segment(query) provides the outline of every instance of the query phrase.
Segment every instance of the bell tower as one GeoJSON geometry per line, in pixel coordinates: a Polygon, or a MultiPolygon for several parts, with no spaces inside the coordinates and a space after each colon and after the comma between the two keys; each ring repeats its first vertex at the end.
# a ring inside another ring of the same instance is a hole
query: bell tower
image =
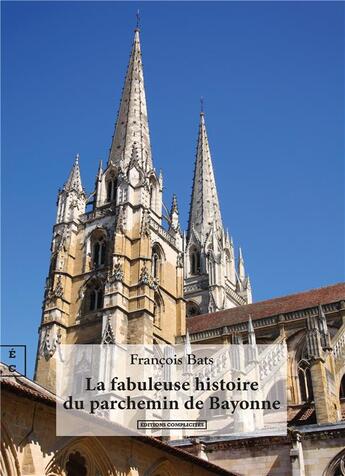
{"type": "Polygon", "coordinates": [[[185,334],[185,302],[183,296],[183,241],[180,229],[176,196],[173,200],[172,210],[167,219],[167,226],[163,226],[162,200],[163,180],[162,174],[157,174],[153,165],[145,91],[139,29],[136,28],[114,133],[106,166],[100,163],[97,171],[91,211],[85,212],[87,198],[81,184],[79,158],[75,161],[70,175],[58,198],[58,214],[53,230],[51,263],[45,291],[35,374],[35,379],[41,384],[53,389],[55,379],[53,357],[58,343],[94,343],[109,342],[134,344],[160,342],[174,343],[177,336],[185,334]]]}

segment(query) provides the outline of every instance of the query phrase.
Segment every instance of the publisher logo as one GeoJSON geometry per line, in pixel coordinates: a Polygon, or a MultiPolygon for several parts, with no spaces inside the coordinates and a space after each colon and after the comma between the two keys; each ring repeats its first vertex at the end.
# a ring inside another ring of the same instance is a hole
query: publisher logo
{"type": "Polygon", "coordinates": [[[207,429],[207,420],[137,420],[137,429],[139,430],[152,429],[156,430],[169,429],[169,430],[176,429],[207,429]]]}

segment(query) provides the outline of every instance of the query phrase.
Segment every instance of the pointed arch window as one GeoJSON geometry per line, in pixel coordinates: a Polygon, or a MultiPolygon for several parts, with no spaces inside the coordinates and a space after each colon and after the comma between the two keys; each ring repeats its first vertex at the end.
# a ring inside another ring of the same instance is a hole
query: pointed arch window
{"type": "Polygon", "coordinates": [[[90,306],[89,310],[92,311],[100,309],[103,307],[103,289],[99,286],[100,287],[96,287],[90,291],[90,306]]]}
{"type": "Polygon", "coordinates": [[[162,256],[162,250],[161,250],[159,245],[155,244],[152,249],[152,250],[151,273],[152,277],[158,280],[161,278],[161,274],[162,256]]]}
{"type": "Polygon", "coordinates": [[[113,201],[116,199],[117,183],[117,177],[115,177],[111,176],[106,182],[106,201],[109,202],[113,201]]]}
{"type": "Polygon", "coordinates": [[[104,285],[102,281],[96,280],[92,280],[88,285],[86,291],[84,301],[84,312],[87,313],[96,311],[103,308],[104,296],[104,285]]]}
{"type": "Polygon", "coordinates": [[[97,268],[106,264],[106,241],[105,237],[103,234],[96,236],[93,237],[92,244],[92,264],[94,268],[97,268]]]}
{"type": "Polygon", "coordinates": [[[191,273],[192,275],[196,275],[200,273],[200,253],[195,246],[193,246],[190,251],[190,259],[191,273]]]}
{"type": "Polygon", "coordinates": [[[310,362],[306,359],[301,359],[298,364],[298,376],[300,392],[300,397],[302,402],[309,402],[314,399],[313,392],[311,375],[310,368],[310,362]]]}

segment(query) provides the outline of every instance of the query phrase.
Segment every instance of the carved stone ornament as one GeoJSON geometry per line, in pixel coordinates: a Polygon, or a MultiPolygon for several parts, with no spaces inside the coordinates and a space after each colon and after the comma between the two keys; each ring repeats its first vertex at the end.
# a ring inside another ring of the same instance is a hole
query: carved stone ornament
{"type": "Polygon", "coordinates": [[[124,272],[122,266],[120,262],[116,262],[118,263],[115,263],[113,270],[108,277],[108,282],[111,284],[115,282],[123,282],[124,276],[124,272]]]}
{"type": "Polygon", "coordinates": [[[110,321],[110,317],[108,315],[107,321],[102,337],[102,344],[115,344],[116,340],[115,339],[115,335],[110,321]]]}
{"type": "Polygon", "coordinates": [[[79,206],[78,200],[77,199],[73,199],[75,200],[72,200],[69,206],[70,209],[78,208],[79,206]]]}
{"type": "Polygon", "coordinates": [[[59,275],[54,288],[49,289],[47,295],[47,301],[51,302],[58,298],[62,298],[63,296],[63,287],[61,277],[61,275],[59,275]]]}
{"type": "Polygon", "coordinates": [[[160,282],[158,277],[152,277],[151,275],[149,285],[152,289],[157,290],[158,290],[160,282]]]}
{"type": "Polygon", "coordinates": [[[177,268],[183,268],[184,264],[184,258],[183,253],[178,253],[176,263],[177,268]]]}
{"type": "Polygon", "coordinates": [[[149,273],[147,268],[145,264],[141,269],[141,273],[139,279],[139,283],[141,284],[148,285],[151,289],[158,290],[160,282],[158,277],[154,277],[149,273]]]}
{"type": "Polygon", "coordinates": [[[150,276],[147,268],[146,265],[144,265],[141,270],[141,273],[139,279],[139,283],[146,285],[149,285],[150,280],[150,276]]]}
{"type": "Polygon", "coordinates": [[[124,215],[123,206],[120,206],[117,213],[115,231],[118,232],[123,232],[125,227],[125,220],[124,215]]]}
{"type": "Polygon", "coordinates": [[[150,217],[148,209],[144,209],[142,218],[141,227],[141,236],[145,236],[150,237],[150,217]]]}
{"type": "Polygon", "coordinates": [[[39,353],[39,357],[44,357],[48,360],[53,356],[58,346],[61,342],[61,333],[59,327],[55,333],[54,329],[55,325],[45,326],[43,330],[42,328],[41,335],[39,353]]]}

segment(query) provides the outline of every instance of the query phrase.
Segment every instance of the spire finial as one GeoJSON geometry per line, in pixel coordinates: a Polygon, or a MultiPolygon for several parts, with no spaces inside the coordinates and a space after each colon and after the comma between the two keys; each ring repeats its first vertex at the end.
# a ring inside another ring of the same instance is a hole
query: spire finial
{"type": "Polygon", "coordinates": [[[76,165],[79,164],[79,160],[80,156],[78,152],[75,157],[75,163],[76,165]]]}
{"type": "Polygon", "coordinates": [[[204,113],[204,99],[202,95],[200,98],[200,114],[203,115],[204,113]]]}
{"type": "Polygon", "coordinates": [[[140,11],[138,8],[136,15],[136,26],[135,31],[139,31],[140,27],[140,11]]]}

